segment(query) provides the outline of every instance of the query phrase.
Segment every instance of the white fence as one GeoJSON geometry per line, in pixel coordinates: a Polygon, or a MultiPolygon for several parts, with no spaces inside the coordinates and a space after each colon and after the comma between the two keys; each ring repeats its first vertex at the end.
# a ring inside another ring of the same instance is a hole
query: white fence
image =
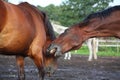
{"type": "Polygon", "coordinates": [[[113,47],[120,47],[120,40],[119,39],[111,40],[100,40],[99,38],[98,43],[99,45],[98,46],[113,47]]]}
{"type": "MultiPolygon", "coordinates": [[[[97,46],[102,47],[102,46],[107,47],[120,47],[120,40],[118,39],[113,40],[107,39],[109,40],[98,39],[94,39],[98,41],[94,41],[97,42],[97,46]]],[[[83,46],[87,46],[84,42],[83,46]]]]}

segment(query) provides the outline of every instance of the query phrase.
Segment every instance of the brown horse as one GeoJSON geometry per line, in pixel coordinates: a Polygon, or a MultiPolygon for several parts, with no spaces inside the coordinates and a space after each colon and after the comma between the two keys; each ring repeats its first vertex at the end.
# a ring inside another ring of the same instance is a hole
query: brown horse
{"type": "Polygon", "coordinates": [[[7,55],[14,55],[16,56],[19,73],[18,78],[19,76],[19,80],[23,80],[25,79],[24,68],[24,59],[25,57],[29,57],[33,60],[39,71],[40,79],[42,80],[44,79],[44,75],[46,72],[49,73],[54,71],[52,70],[56,68],[56,58],[53,56],[49,56],[45,55],[45,50],[49,43],[55,39],[55,35],[54,34],[53,29],[45,13],[40,11],[35,7],[27,3],[22,3],[18,5],[11,4],[0,0],[0,54],[7,55]]]}
{"type": "Polygon", "coordinates": [[[76,24],[72,26],[63,33],[56,39],[52,42],[52,44],[48,47],[47,51],[56,56],[60,56],[60,55],[65,53],[71,50],[79,49],[84,41],[88,39],[88,38],[97,37],[115,37],[120,38],[120,6],[115,6],[110,8],[109,8],[103,11],[95,13],[89,15],[80,23],[76,24]]]}

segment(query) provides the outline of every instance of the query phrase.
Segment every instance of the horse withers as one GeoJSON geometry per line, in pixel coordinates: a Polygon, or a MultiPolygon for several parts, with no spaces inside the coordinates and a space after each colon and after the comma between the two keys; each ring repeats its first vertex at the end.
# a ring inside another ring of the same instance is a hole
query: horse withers
{"type": "Polygon", "coordinates": [[[29,57],[33,60],[39,71],[40,79],[41,80],[45,79],[44,78],[45,73],[47,73],[49,74],[54,72],[54,69],[56,69],[56,63],[57,59],[53,56],[47,56],[45,53],[46,48],[47,48],[51,41],[53,41],[55,38],[54,32],[50,22],[49,21],[45,13],[39,10],[35,7],[25,2],[26,3],[21,3],[18,5],[16,5],[2,1],[3,0],[0,0],[0,54],[7,55],[15,55],[16,57],[19,74],[19,76],[18,74],[19,80],[23,80],[25,79],[24,66],[24,59],[25,57],[29,57]]]}
{"type": "Polygon", "coordinates": [[[49,55],[54,54],[54,56],[59,56],[71,50],[79,49],[84,41],[90,38],[95,37],[115,37],[120,38],[120,6],[115,6],[110,8],[109,8],[103,11],[94,13],[89,15],[81,22],[72,26],[68,29],[66,29],[64,33],[61,34],[58,38],[53,41],[50,45],[47,50],[48,53],[49,51],[49,55]]]}

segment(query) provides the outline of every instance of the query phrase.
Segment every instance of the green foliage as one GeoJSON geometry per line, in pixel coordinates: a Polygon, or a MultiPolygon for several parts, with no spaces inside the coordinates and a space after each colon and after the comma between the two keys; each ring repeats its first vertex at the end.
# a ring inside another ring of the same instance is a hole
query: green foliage
{"type": "Polygon", "coordinates": [[[49,5],[45,7],[38,6],[39,9],[45,11],[51,20],[58,21],[59,17],[60,18],[59,14],[60,16],[60,11],[61,11],[59,6],[56,6],[52,4],[49,5]]]}
{"type": "Polygon", "coordinates": [[[114,0],[68,0],[64,2],[62,2],[64,3],[60,6],[62,11],[61,10],[62,14],[61,15],[62,19],[61,17],[59,21],[64,25],[67,26],[69,26],[79,22],[85,18],[88,14],[98,11],[102,10],[108,7],[110,1],[111,2],[114,0]]]}
{"type": "Polygon", "coordinates": [[[43,7],[38,6],[38,8],[43,10],[48,13],[48,15],[50,19],[61,23],[61,25],[65,26],[69,26],[79,22],[83,20],[88,14],[93,13],[97,11],[103,10],[104,9],[108,7],[110,2],[114,1],[112,0],[65,0],[60,6],[56,6],[52,4],[47,6],[43,8],[43,7]]]}
{"type": "MultiPolygon", "coordinates": [[[[100,56],[120,56],[120,47],[116,48],[118,47],[99,47],[99,49],[97,55],[100,56]]],[[[89,50],[87,46],[83,46],[78,50],[77,50],[76,54],[75,51],[72,51],[73,54],[88,55],[89,55],[89,50]]]]}

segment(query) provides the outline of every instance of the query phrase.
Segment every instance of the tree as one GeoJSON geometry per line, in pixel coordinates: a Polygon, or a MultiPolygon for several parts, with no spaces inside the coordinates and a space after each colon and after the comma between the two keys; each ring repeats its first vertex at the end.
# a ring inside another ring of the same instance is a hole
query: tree
{"type": "Polygon", "coordinates": [[[56,6],[52,4],[49,5],[45,7],[37,6],[40,10],[45,11],[51,20],[58,21],[59,17],[58,15],[60,15],[59,11],[60,12],[61,11],[59,6],[56,6]]]}
{"type": "Polygon", "coordinates": [[[68,0],[64,2],[63,2],[61,6],[60,5],[61,10],[61,14],[59,18],[59,22],[63,25],[65,26],[69,26],[79,22],[85,18],[88,14],[93,13],[97,11],[103,10],[104,9],[108,7],[110,2],[114,1],[112,0],[68,0]]]}
{"type": "Polygon", "coordinates": [[[38,6],[39,9],[45,11],[51,20],[58,22],[62,25],[65,26],[69,26],[79,22],[83,20],[88,14],[93,13],[97,11],[103,10],[109,6],[109,3],[113,1],[114,0],[68,0],[64,2],[59,6],[56,6],[52,4],[49,5],[45,7],[42,7],[38,6]]]}

